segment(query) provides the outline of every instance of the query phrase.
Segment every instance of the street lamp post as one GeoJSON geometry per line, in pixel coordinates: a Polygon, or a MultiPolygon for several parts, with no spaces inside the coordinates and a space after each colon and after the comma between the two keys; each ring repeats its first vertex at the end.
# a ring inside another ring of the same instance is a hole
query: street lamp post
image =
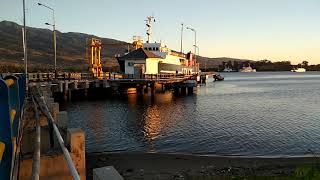
{"type": "Polygon", "coordinates": [[[197,34],[195,29],[193,28],[188,27],[186,28],[194,32],[195,37],[194,46],[194,52],[195,58],[196,60],[196,56],[197,44],[197,34]]]}
{"type": "Polygon", "coordinates": [[[180,50],[182,54],[183,52],[183,33],[184,25],[185,24],[181,23],[181,43],[180,41],[181,50],[180,50]]]}
{"type": "Polygon", "coordinates": [[[195,29],[190,27],[188,27],[186,28],[194,32],[195,37],[194,48],[195,63],[197,63],[194,65],[197,65],[197,72],[199,72],[199,64],[198,64],[196,59],[197,53],[196,54],[198,46],[197,45],[197,34],[195,29]]]}
{"type": "Polygon", "coordinates": [[[56,72],[57,74],[56,67],[56,59],[57,55],[56,51],[57,53],[56,46],[56,37],[55,22],[55,13],[54,9],[44,4],[40,3],[37,4],[40,6],[42,6],[52,11],[53,24],[46,23],[44,24],[49,25],[53,27],[53,34],[54,38],[53,36],[54,46],[54,68],[55,78],[56,76],[56,72]]]}

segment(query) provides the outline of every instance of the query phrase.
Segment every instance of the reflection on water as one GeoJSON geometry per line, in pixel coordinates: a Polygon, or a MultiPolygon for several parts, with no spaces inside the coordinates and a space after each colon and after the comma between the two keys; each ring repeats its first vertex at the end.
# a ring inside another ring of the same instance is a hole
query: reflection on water
{"type": "Polygon", "coordinates": [[[162,129],[163,122],[161,122],[160,113],[156,105],[152,107],[149,107],[146,109],[146,113],[144,115],[144,120],[143,129],[144,135],[146,139],[151,141],[155,139],[159,136],[162,129]]]}
{"type": "Polygon", "coordinates": [[[149,151],[152,152],[156,151],[154,145],[154,141],[160,134],[162,130],[163,126],[163,122],[161,122],[160,113],[156,106],[152,107],[148,107],[145,114],[144,113],[143,130],[145,139],[148,141],[151,146],[150,147],[149,151]]]}
{"type": "Polygon", "coordinates": [[[233,73],[225,74],[225,82],[208,82],[206,86],[198,87],[196,94],[190,96],[176,97],[169,92],[154,96],[130,94],[124,97],[95,101],[81,101],[72,103],[67,106],[71,122],[72,127],[80,127],[86,131],[86,143],[88,152],[99,151],[113,151],[166,152],[193,153],[229,155],[300,155],[311,152],[320,152],[320,110],[319,106],[320,98],[320,73],[315,72],[301,73],[280,72],[282,73],[233,73]]]}

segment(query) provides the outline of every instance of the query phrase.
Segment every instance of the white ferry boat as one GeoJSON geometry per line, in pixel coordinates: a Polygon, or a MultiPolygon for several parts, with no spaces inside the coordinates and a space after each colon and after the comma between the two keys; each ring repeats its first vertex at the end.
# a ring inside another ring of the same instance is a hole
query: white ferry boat
{"type": "Polygon", "coordinates": [[[250,65],[250,63],[248,67],[243,67],[241,70],[240,68],[240,72],[256,72],[256,69],[253,69],[250,65]]]}
{"type": "Polygon", "coordinates": [[[304,68],[295,68],[297,69],[292,69],[291,72],[306,72],[306,69],[304,68]]]}
{"type": "Polygon", "coordinates": [[[131,75],[135,77],[140,77],[144,75],[167,74],[185,74],[190,75],[199,73],[199,64],[196,60],[196,56],[190,52],[186,54],[181,52],[174,51],[168,48],[165,44],[156,42],[151,42],[151,28],[153,20],[153,17],[149,17],[146,21],[148,30],[147,31],[148,38],[145,43],[140,37],[136,36],[134,37],[133,46],[135,50],[128,53],[123,56],[117,58],[120,65],[120,70],[126,74],[131,75]]]}

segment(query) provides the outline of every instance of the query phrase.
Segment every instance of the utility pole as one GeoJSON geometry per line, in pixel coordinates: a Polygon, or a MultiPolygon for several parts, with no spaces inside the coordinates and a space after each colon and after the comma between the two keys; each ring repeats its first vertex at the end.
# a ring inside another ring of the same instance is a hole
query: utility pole
{"type": "Polygon", "coordinates": [[[24,58],[25,71],[26,79],[26,87],[28,90],[28,75],[27,60],[27,43],[26,28],[26,19],[25,4],[25,0],[23,0],[23,42],[24,58]]]}
{"type": "Polygon", "coordinates": [[[185,24],[181,23],[181,53],[183,53],[183,33],[184,25],[185,24]]]}
{"type": "Polygon", "coordinates": [[[55,25],[56,27],[55,20],[55,12],[53,9],[53,26],[54,40],[54,65],[55,79],[57,74],[56,66],[57,54],[56,39],[56,29],[55,25]]]}

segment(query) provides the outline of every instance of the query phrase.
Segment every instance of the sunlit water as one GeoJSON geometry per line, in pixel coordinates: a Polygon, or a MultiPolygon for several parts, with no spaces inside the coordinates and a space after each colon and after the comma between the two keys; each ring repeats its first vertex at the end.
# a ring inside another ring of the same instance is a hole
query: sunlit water
{"type": "Polygon", "coordinates": [[[86,133],[86,147],[88,152],[114,151],[135,152],[159,152],[227,155],[301,155],[320,152],[320,73],[315,72],[299,73],[284,72],[278,73],[226,73],[224,82],[215,82],[209,81],[206,86],[198,87],[194,95],[175,97],[170,92],[163,94],[157,94],[153,101],[150,96],[144,96],[128,95],[127,97],[108,99],[97,101],[80,101],[69,103],[67,109],[72,127],[81,127],[86,133]]]}

